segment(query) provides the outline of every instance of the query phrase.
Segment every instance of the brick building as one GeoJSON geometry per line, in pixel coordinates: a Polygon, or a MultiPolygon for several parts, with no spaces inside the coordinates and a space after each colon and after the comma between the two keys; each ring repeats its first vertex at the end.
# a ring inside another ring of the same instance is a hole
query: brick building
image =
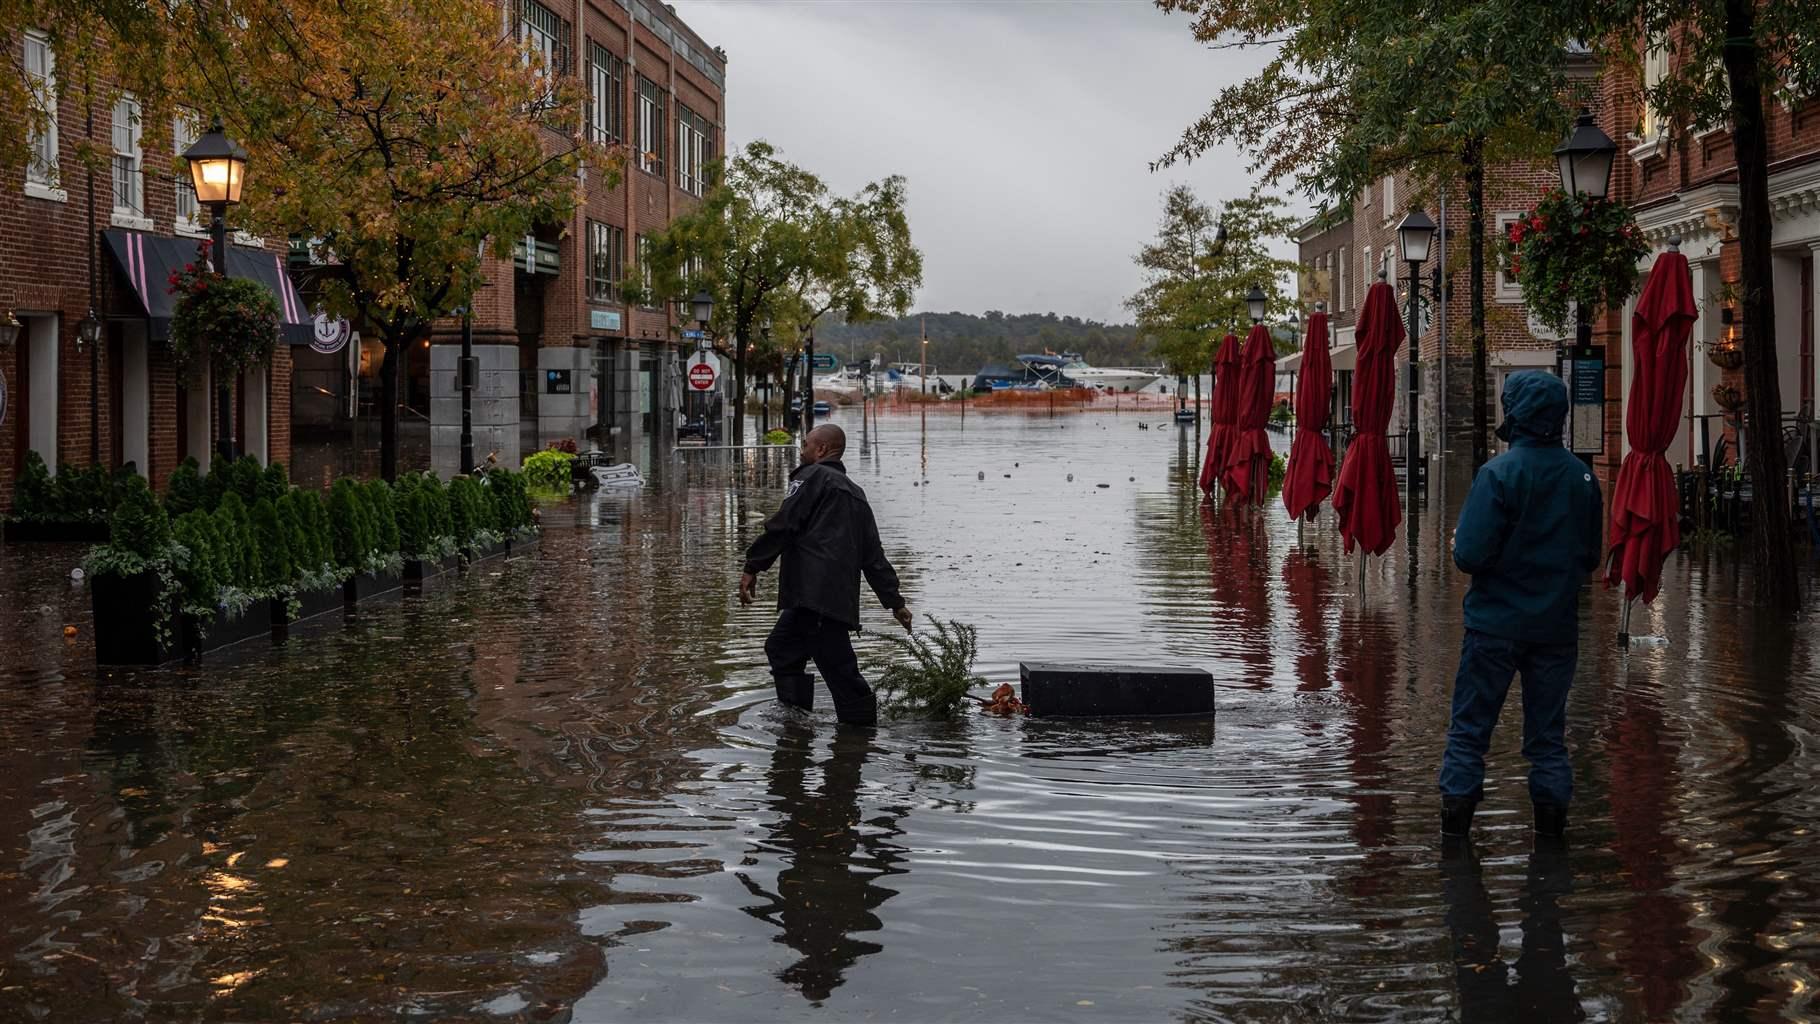
{"type": "MultiPolygon", "coordinates": [[[[725,55],[694,34],[670,9],[638,0],[510,0],[522,38],[566,74],[577,75],[587,95],[587,137],[618,149],[627,157],[620,184],[608,189],[597,180],[584,181],[584,200],[568,221],[540,225],[530,237],[488,245],[486,284],[476,298],[473,337],[481,373],[475,404],[475,452],[516,464],[520,455],[560,440],[596,438],[603,448],[626,448],[643,437],[673,429],[682,398],[683,347],[673,309],[626,304],[621,284],[636,279],[641,240],[699,202],[706,188],[705,167],[721,154],[725,136],[725,55]]],[[[408,364],[412,384],[402,393],[428,397],[434,467],[446,474],[456,468],[460,419],[457,371],[461,322],[453,318],[438,323],[433,337],[408,364]]]]}
{"type": "MultiPolygon", "coordinates": [[[[132,95],[97,87],[91,99],[74,87],[65,89],[49,124],[32,138],[28,165],[0,171],[0,237],[9,256],[0,263],[0,311],[8,311],[22,324],[15,344],[0,347],[0,381],[6,397],[0,416],[0,508],[10,508],[13,485],[29,451],[36,450],[50,467],[130,463],[160,484],[187,454],[207,465],[212,450],[215,390],[207,379],[180,380],[162,340],[168,331],[170,301],[165,282],[171,268],[196,258],[196,242],[206,236],[206,213],[198,210],[193,189],[173,172],[174,156],[194,141],[198,130],[192,113],[149,117],[132,95]],[[98,344],[84,345],[78,329],[91,310],[102,327],[98,344]],[[91,172],[77,157],[84,141],[105,157],[91,172]]],[[[248,372],[232,391],[233,428],[241,450],[266,460],[290,457],[290,342],[307,340],[304,313],[283,270],[283,244],[237,234],[230,237],[229,273],[260,280],[273,290],[285,312],[285,336],[268,365],[248,372]]],[[[53,92],[58,62],[45,35],[31,31],[9,41],[10,54],[40,89],[53,92]]]]}

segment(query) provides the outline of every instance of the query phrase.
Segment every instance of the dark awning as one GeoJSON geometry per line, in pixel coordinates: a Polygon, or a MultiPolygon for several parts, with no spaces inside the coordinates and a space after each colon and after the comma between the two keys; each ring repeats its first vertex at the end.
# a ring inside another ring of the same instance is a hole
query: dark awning
{"type": "MultiPolygon", "coordinates": [[[[171,273],[198,259],[197,240],[122,230],[104,231],[107,246],[128,288],[136,297],[149,323],[152,339],[167,338],[173,309],[173,297],[168,290],[171,273]]],[[[259,282],[272,292],[279,308],[282,339],[293,344],[309,344],[312,334],[312,320],[285,268],[285,254],[230,245],[227,258],[228,275],[259,282]]]]}

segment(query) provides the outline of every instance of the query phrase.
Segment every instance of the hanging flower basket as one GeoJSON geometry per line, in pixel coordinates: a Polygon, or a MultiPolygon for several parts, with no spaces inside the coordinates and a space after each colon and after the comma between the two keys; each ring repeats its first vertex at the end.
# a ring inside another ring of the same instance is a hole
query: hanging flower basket
{"type": "Polygon", "coordinates": [[[1725,370],[1734,370],[1740,368],[1744,361],[1744,354],[1741,349],[1732,344],[1724,346],[1715,346],[1709,349],[1707,355],[1710,361],[1715,365],[1725,370]]]}
{"type": "MultiPolygon", "coordinates": [[[[280,315],[275,298],[269,289],[254,281],[219,274],[193,261],[169,276],[169,292],[177,297],[167,341],[179,374],[192,379],[206,362],[227,378],[267,361],[279,339],[280,315]]],[[[202,255],[206,258],[209,243],[203,242],[202,255]]]]}
{"type": "Polygon", "coordinates": [[[1715,403],[1728,412],[1734,412],[1744,405],[1744,396],[1742,392],[1737,386],[1727,383],[1722,383],[1712,387],[1711,394],[1715,403]]]}
{"type": "Polygon", "coordinates": [[[1635,292],[1639,275],[1637,264],[1650,250],[1628,207],[1614,200],[1593,198],[1582,193],[1569,195],[1558,188],[1546,194],[1535,209],[1511,224],[1499,249],[1506,270],[1516,277],[1529,312],[1551,329],[1564,332],[1569,328],[1576,306],[1617,308],[1635,292]]]}

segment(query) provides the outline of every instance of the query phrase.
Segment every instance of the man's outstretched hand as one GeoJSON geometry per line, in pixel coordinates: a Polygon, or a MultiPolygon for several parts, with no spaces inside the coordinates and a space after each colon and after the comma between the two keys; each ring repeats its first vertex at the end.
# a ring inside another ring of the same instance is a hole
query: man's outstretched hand
{"type": "Polygon", "coordinates": [[[907,633],[912,631],[914,620],[913,614],[906,604],[894,610],[893,615],[897,622],[905,629],[907,633]]]}
{"type": "Polygon", "coordinates": [[[756,587],[756,576],[750,573],[742,573],[738,587],[738,596],[742,605],[752,605],[756,599],[755,591],[756,587]]]}

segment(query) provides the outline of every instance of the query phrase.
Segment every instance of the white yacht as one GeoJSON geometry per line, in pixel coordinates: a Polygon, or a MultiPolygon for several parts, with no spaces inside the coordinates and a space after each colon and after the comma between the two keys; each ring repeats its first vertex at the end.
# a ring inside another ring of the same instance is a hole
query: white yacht
{"type": "Polygon", "coordinates": [[[1056,387],[1077,386],[1115,392],[1132,392],[1141,391],[1159,379],[1160,373],[1147,370],[1130,368],[1102,368],[1089,366],[1077,353],[1046,354],[1019,354],[1016,359],[1042,381],[1056,387]]]}

